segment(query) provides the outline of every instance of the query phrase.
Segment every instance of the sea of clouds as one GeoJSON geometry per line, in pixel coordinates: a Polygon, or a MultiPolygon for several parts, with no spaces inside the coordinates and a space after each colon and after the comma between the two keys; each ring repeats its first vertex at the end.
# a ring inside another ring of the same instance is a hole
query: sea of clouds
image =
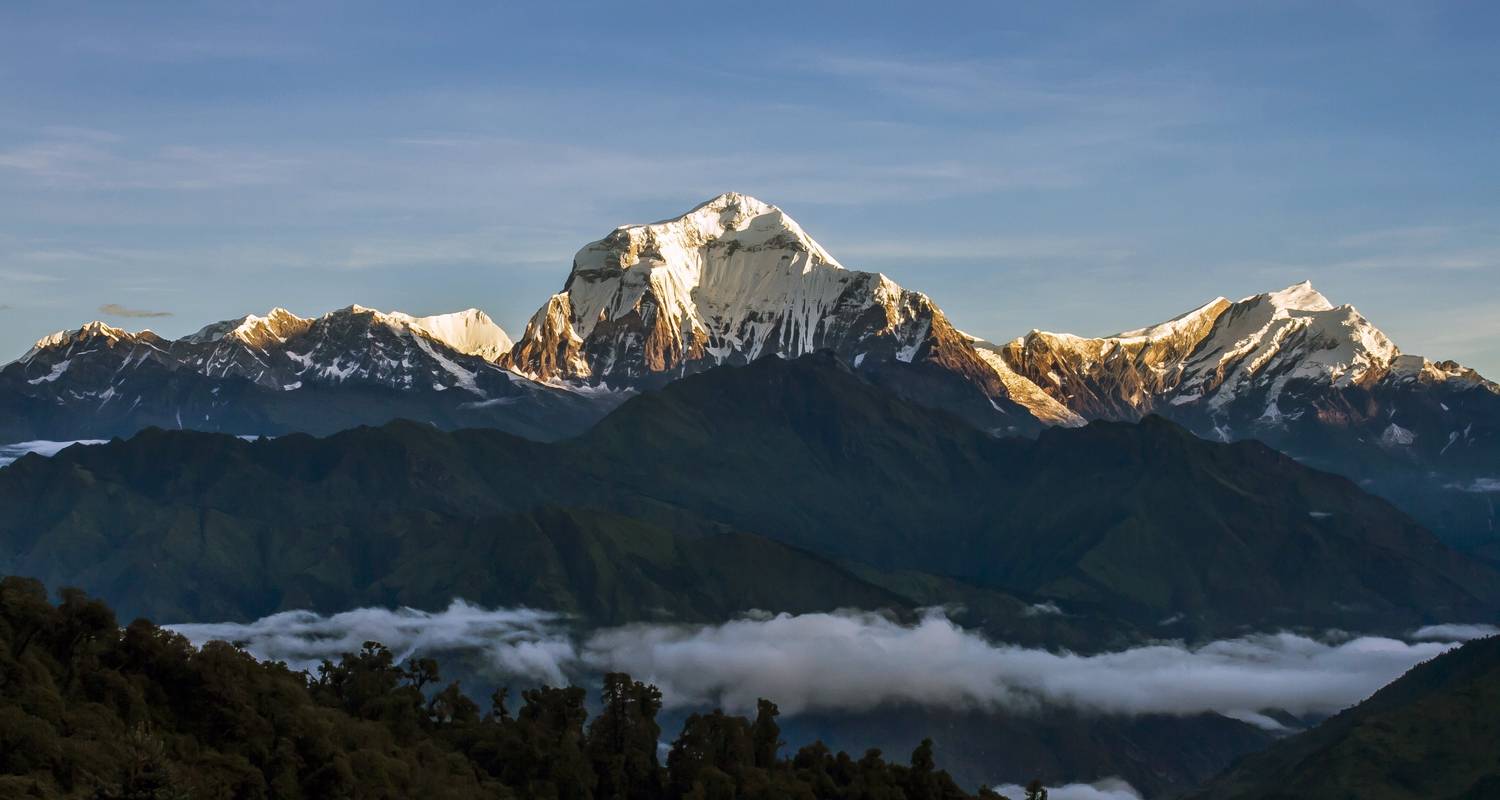
{"type": "Polygon", "coordinates": [[[1316,637],[1284,632],[1257,634],[1192,646],[1177,642],[1159,642],[1111,652],[1084,655],[1004,644],[958,626],[937,609],[910,625],[873,612],[753,615],[716,625],[637,624],[589,631],[577,629],[565,615],[529,609],[486,609],[457,601],[441,612],[364,608],[328,616],[299,610],[277,614],[249,623],[168,625],[195,643],[218,639],[236,642],[257,656],[307,670],[371,641],[381,641],[403,659],[415,654],[480,656],[497,674],[537,683],[561,684],[607,671],[622,671],[661,687],[668,708],[715,706],[738,712],[753,711],[757,697],[773,698],[787,715],[808,711],[858,711],[899,703],[956,709],[988,708],[1022,711],[1049,705],[1110,714],[1189,714],[1216,712],[1269,728],[1279,727],[1265,712],[1277,710],[1297,715],[1332,713],[1360,701],[1413,666],[1466,640],[1498,632],[1488,625],[1429,625],[1405,639],[1338,634],[1316,637]]]}

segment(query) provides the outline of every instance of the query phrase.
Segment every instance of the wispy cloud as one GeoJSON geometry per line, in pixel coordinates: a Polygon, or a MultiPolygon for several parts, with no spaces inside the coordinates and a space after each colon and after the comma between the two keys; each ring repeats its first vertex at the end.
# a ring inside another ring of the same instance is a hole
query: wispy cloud
{"type": "Polygon", "coordinates": [[[156,318],[173,316],[173,312],[146,310],[129,308],[115,303],[107,303],[99,307],[99,312],[110,316],[132,318],[156,318]]]}
{"type": "Polygon", "coordinates": [[[128,140],[108,132],[52,127],[43,130],[44,137],[0,151],[0,170],[15,171],[49,188],[92,191],[140,189],[195,191],[276,184],[292,181],[302,160],[250,149],[179,144],[161,144],[132,147],[128,140]]]}
{"type": "Polygon", "coordinates": [[[1085,71],[1057,69],[1058,64],[1021,59],[989,58],[898,58],[857,53],[822,54],[804,60],[806,69],[942,113],[969,115],[1005,111],[1019,128],[1048,127],[1057,122],[1094,122],[1093,128],[1078,126],[1069,132],[1074,142],[1134,139],[1169,128],[1224,118],[1223,102],[1202,77],[1184,73],[1155,73],[1116,68],[1085,71]]]}
{"type": "Polygon", "coordinates": [[[0,270],[0,281],[6,281],[29,284],[39,284],[54,283],[63,280],[61,276],[45,273],[21,270],[10,270],[0,270]]]}
{"type": "Polygon", "coordinates": [[[950,261],[984,261],[995,264],[1018,261],[1075,261],[1116,262],[1132,256],[1132,250],[1123,244],[1085,237],[1012,236],[1008,237],[930,237],[914,231],[910,237],[892,238],[861,238],[835,242],[829,246],[840,260],[850,263],[857,259],[876,261],[895,260],[950,261]]]}
{"type": "Polygon", "coordinates": [[[1334,237],[1329,243],[1333,249],[1324,267],[1342,270],[1410,271],[1414,272],[1500,270],[1500,229],[1491,225],[1465,224],[1415,224],[1360,231],[1334,237]]]}

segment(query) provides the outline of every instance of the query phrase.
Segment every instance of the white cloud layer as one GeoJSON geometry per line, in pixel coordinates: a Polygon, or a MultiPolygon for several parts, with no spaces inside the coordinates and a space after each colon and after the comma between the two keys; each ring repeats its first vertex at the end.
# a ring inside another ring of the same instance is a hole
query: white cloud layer
{"type": "Polygon", "coordinates": [[[177,624],[168,626],[198,645],[211,640],[235,641],[260,658],[282,661],[297,669],[314,670],[323,659],[337,660],[340,654],[359,651],[365,641],[378,641],[392,650],[401,661],[415,655],[482,652],[498,672],[553,684],[567,683],[563,670],[577,661],[575,646],[560,626],[562,615],[524,608],[487,610],[458,600],[441,612],[427,612],[404,608],[396,610],[363,608],[327,616],[300,610],[275,614],[250,623],[177,624]]]}
{"type": "MultiPolygon", "coordinates": [[[[1117,778],[1107,778],[1093,783],[1071,783],[1056,787],[1048,787],[1048,800],[1141,800],[1141,796],[1129,783],[1117,778]]],[[[1009,784],[993,787],[995,791],[1008,798],[1022,798],[1026,796],[1024,788],[1019,785],[1009,784]]]]}
{"type": "Polygon", "coordinates": [[[1257,634],[1193,647],[1169,641],[1091,656],[999,644],[960,627],[935,610],[913,625],[903,625],[875,613],[851,612],[746,617],[719,625],[696,626],[639,624],[577,634],[560,614],[526,609],[485,610],[456,600],[445,612],[362,609],[326,616],[304,611],[283,612],[253,623],[171,625],[197,644],[215,638],[239,642],[256,655],[308,669],[372,640],[384,643],[404,659],[412,654],[479,653],[501,674],[556,684],[606,670],[620,670],[660,686],[669,707],[718,706],[740,711],[753,709],[757,697],[774,698],[788,715],[806,711],[856,711],[889,704],[1027,710],[1049,705],[1110,714],[1186,714],[1217,712],[1267,727],[1277,726],[1264,712],[1330,713],[1355,704],[1414,665],[1486,630],[1484,625],[1431,626],[1415,633],[1413,642],[1370,636],[1326,640],[1288,633],[1257,634]]]}
{"type": "Polygon", "coordinates": [[[744,619],[709,627],[633,626],[596,633],[588,641],[583,656],[592,664],[625,671],[661,686],[669,704],[753,708],[756,697],[774,698],[789,714],[805,710],[856,710],[893,702],[939,707],[1028,709],[1050,704],[1115,714],[1191,714],[1209,711],[1249,718],[1268,708],[1294,713],[1330,713],[1358,702],[1417,663],[1444,652],[1450,645],[1439,642],[1410,643],[1382,637],[1360,637],[1334,643],[1288,633],[1260,634],[1193,647],[1169,642],[1088,656],[998,644],[959,627],[939,613],[930,613],[914,626],[903,626],[876,614],[838,613],[744,619]]]}
{"type": "Polygon", "coordinates": [[[1467,641],[1496,635],[1500,635],[1500,627],[1487,624],[1440,624],[1426,626],[1418,629],[1412,635],[1414,639],[1428,641],[1467,641]]]}

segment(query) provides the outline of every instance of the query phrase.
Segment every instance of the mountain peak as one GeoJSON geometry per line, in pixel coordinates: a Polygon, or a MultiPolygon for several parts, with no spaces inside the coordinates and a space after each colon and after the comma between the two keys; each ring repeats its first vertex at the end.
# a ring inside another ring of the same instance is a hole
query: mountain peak
{"type": "Polygon", "coordinates": [[[294,331],[304,330],[312,321],[299,317],[282,307],[275,307],[264,316],[251,314],[238,318],[210,324],[181,340],[195,345],[221,341],[227,338],[235,339],[253,345],[263,344],[267,338],[283,340],[294,331]]]}
{"type": "Polygon", "coordinates": [[[827,348],[853,366],[939,358],[954,371],[992,387],[1002,400],[1005,392],[993,370],[964,337],[955,331],[928,297],[902,288],[881,274],[846,269],[782,209],[738,192],[725,192],[676,217],[653,223],[622,226],[578,251],[565,287],[533,316],[509,361],[520,372],[547,380],[558,378],[625,385],[644,381],[657,383],[717,364],[749,362],[770,354],[793,358],[827,348]]]}
{"type": "Polygon", "coordinates": [[[386,316],[404,324],[411,329],[440,342],[463,354],[479,356],[489,361],[497,361],[512,349],[513,342],[509,335],[486,314],[477,308],[470,308],[458,312],[422,317],[413,317],[397,312],[386,316]]]}
{"type": "Polygon", "coordinates": [[[95,320],[72,330],[60,330],[38,339],[28,351],[15,361],[23,365],[31,363],[39,354],[59,349],[67,349],[76,344],[95,341],[102,339],[110,347],[119,342],[128,342],[133,343],[142,338],[154,341],[159,340],[149,329],[134,333],[110,325],[101,321],[95,320]]]}
{"type": "Polygon", "coordinates": [[[73,341],[79,341],[95,337],[102,337],[112,340],[130,339],[135,335],[123,329],[117,328],[101,321],[96,320],[87,323],[74,330],[60,330],[41,338],[34,343],[33,350],[44,349],[73,341]]]}
{"type": "Polygon", "coordinates": [[[750,195],[729,190],[701,203],[683,216],[687,216],[699,211],[708,210],[721,212],[733,210],[741,210],[747,213],[764,213],[768,211],[780,211],[775,206],[760,200],[750,195]]]}
{"type": "Polygon", "coordinates": [[[655,334],[635,330],[650,352],[616,353],[606,358],[612,368],[622,355],[632,363],[631,376],[637,378],[706,357],[721,360],[731,353],[752,360],[765,353],[800,354],[816,349],[812,337],[823,315],[852,284],[858,281],[869,295],[892,293],[878,288],[878,276],[847,271],[785,212],[753,197],[729,191],[677,217],[647,224],[624,225],[578,251],[563,292],[532,320],[516,363],[522,371],[551,378],[549,365],[563,364],[574,378],[591,377],[587,350],[557,359],[555,350],[581,347],[599,329],[612,339],[609,349],[636,347],[615,334],[619,327],[653,326],[655,334]],[[792,350],[783,351],[787,339],[795,339],[792,350]],[[539,337],[548,343],[525,342],[539,337]]]}
{"type": "Polygon", "coordinates": [[[1290,311],[1331,311],[1336,307],[1323,295],[1314,288],[1310,280],[1305,280],[1278,291],[1254,296],[1241,302],[1260,300],[1268,301],[1273,307],[1290,311]]]}

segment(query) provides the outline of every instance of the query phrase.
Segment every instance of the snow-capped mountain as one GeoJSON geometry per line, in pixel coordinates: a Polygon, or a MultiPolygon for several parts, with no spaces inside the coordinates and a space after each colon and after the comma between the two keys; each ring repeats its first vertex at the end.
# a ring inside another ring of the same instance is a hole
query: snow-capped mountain
{"type": "Polygon", "coordinates": [[[1351,305],[1336,306],[1306,282],[1233,302],[1221,297],[1168,322],[1099,339],[1035,331],[998,348],[1003,361],[1051,398],[1086,419],[1134,420],[1151,413],[1163,415],[1206,437],[1223,440],[1257,439],[1310,463],[1354,478],[1368,489],[1389,498],[1452,541],[1500,561],[1500,516],[1493,498],[1500,489],[1500,387],[1463,365],[1406,354],[1351,305]]]}
{"type": "Polygon", "coordinates": [[[679,217],[650,224],[627,225],[578,251],[563,291],[552,296],[533,317],[506,360],[514,370],[538,379],[618,386],[654,386],[686,374],[722,364],[742,364],[766,355],[793,357],[826,349],[853,366],[874,373],[891,364],[917,365],[925,370],[886,372],[886,377],[904,391],[963,393],[962,385],[978,389],[982,412],[1027,428],[1037,423],[1012,399],[1001,371],[975,349],[974,340],[954,328],[927,295],[905,289],[881,274],[846,269],[781,209],[740,193],[723,193],[679,217]],[[924,374],[948,386],[917,389],[924,374]]]}
{"type": "Polygon", "coordinates": [[[422,318],[354,306],[305,319],[282,309],[212,324],[180,339],[168,340],[150,331],[130,332],[98,322],[42,338],[21,358],[0,370],[0,388],[22,396],[9,402],[38,410],[34,415],[53,420],[52,428],[36,432],[54,436],[111,435],[149,423],[251,434],[329,428],[343,423],[378,422],[399,414],[446,425],[491,423],[490,417],[509,415],[522,422],[495,426],[546,437],[581,428],[618,400],[595,394],[586,397],[541,384],[514,373],[500,363],[513,344],[504,331],[478,309],[422,318]],[[317,409],[305,424],[291,414],[261,413],[268,403],[275,408],[309,406],[317,409]],[[527,417],[539,415],[559,422],[558,432],[535,430],[527,417]],[[374,398],[384,392],[390,416],[381,411],[374,398]],[[77,424],[62,424],[69,417],[79,418],[77,424]],[[284,396],[268,401],[266,392],[284,396]]]}
{"type": "MultiPolygon", "coordinates": [[[[877,274],[846,269],[782,210],[753,198],[726,193],[675,219],[623,227],[579,251],[565,286],[536,313],[506,360],[516,371],[547,381],[649,387],[719,364],[736,364],[769,354],[788,357],[825,349],[882,385],[1000,432],[1021,432],[1100,419],[1135,420],[1152,413],[1169,417],[1206,437],[1225,440],[1255,438],[1322,467],[1342,472],[1395,499],[1406,487],[1422,485],[1422,495],[1401,498],[1408,509],[1442,507],[1456,527],[1500,526],[1489,495],[1465,489],[1500,486],[1500,389],[1464,366],[1406,355],[1352,306],[1336,305],[1306,283],[1232,302],[1222,296],[1161,324],[1100,338],[1034,331],[1011,342],[991,343],[957,330],[929,298],[877,274]]],[[[1449,524],[1427,514],[1423,520],[1437,529],[1449,524]]]]}
{"type": "Polygon", "coordinates": [[[1219,437],[1252,435],[1254,429],[1275,426],[1312,414],[1326,424],[1350,424],[1359,412],[1333,400],[1357,389],[1369,394],[1388,388],[1416,388],[1460,392],[1478,388],[1495,394],[1500,389],[1473,371],[1450,362],[1436,364],[1417,356],[1403,355],[1391,340],[1350,305],[1335,306],[1306,281],[1284,289],[1231,302],[1221,297],[1165,323],[1108,337],[1092,338],[1036,331],[1011,342],[999,350],[1006,363],[1055,399],[1086,418],[1135,419],[1152,412],[1211,424],[1219,437]]]}
{"type": "Polygon", "coordinates": [[[266,387],[293,391],[311,383],[336,384],[353,381],[400,389],[427,388],[438,391],[456,388],[486,398],[497,381],[507,385],[517,378],[495,362],[510,349],[510,338],[478,309],[418,319],[402,313],[385,313],[355,305],[313,318],[300,318],[279,307],[264,316],[253,315],[212,324],[184,338],[168,341],[149,331],[132,333],[98,322],[45,337],[13,365],[28,382],[52,382],[82,361],[90,367],[109,365],[111,386],[127,373],[148,364],[193,371],[212,378],[240,377],[266,387]]]}

